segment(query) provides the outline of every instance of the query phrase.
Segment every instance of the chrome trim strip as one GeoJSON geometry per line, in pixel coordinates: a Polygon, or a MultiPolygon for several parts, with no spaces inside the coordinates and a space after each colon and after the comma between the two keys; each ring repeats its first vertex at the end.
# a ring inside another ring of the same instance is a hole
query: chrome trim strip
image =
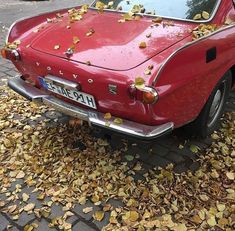
{"type": "Polygon", "coordinates": [[[204,40],[205,39],[227,29],[229,29],[233,27],[235,27],[235,26],[233,23],[232,25],[226,26],[221,28],[217,30],[212,33],[202,37],[194,41],[190,42],[179,48],[170,55],[164,62],[159,69],[158,73],[157,74],[152,83],[152,87],[153,86],[155,85],[157,80],[161,74],[167,63],[176,55],[181,51],[187,48],[188,47],[193,45],[200,41],[204,40]]]}
{"type": "Polygon", "coordinates": [[[127,120],[123,120],[123,124],[118,125],[112,122],[113,121],[108,121],[104,119],[104,114],[99,112],[93,111],[87,109],[83,109],[76,106],[63,101],[53,96],[48,95],[44,93],[40,90],[32,86],[31,84],[27,83],[18,76],[17,77],[10,79],[8,83],[8,86],[21,95],[30,100],[38,102],[39,101],[51,106],[60,111],[68,115],[87,121],[92,125],[98,126],[116,132],[144,139],[152,139],[163,135],[170,132],[174,129],[174,122],[169,122],[161,125],[155,126],[150,126],[134,122],[127,120]]]}
{"type": "Polygon", "coordinates": [[[45,79],[50,81],[65,85],[66,86],[71,88],[75,88],[79,87],[79,84],[74,82],[72,82],[68,80],[64,79],[51,75],[47,75],[46,77],[45,75],[45,79]]]}
{"type": "MultiPolygon", "coordinates": [[[[200,20],[200,21],[189,19],[184,19],[173,17],[159,15],[155,15],[140,13],[135,14],[137,15],[151,17],[161,17],[167,19],[181,21],[185,22],[202,23],[206,23],[211,22],[214,18],[217,12],[222,1],[223,0],[218,0],[216,5],[211,16],[208,20],[200,20]]],[[[104,11],[107,11],[120,13],[124,14],[129,12],[127,11],[120,11],[109,9],[104,9],[104,11]]],[[[97,10],[97,8],[91,6],[97,1],[95,0],[90,4],[90,9],[97,10]]]]}

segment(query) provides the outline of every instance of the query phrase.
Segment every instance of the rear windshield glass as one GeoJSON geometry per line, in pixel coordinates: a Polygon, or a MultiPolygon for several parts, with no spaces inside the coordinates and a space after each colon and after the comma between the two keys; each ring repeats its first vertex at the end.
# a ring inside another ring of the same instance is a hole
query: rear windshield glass
{"type": "Polygon", "coordinates": [[[185,19],[196,20],[208,20],[212,15],[215,8],[218,3],[218,0],[116,0],[112,1],[104,0],[93,2],[92,7],[101,6],[105,9],[111,9],[126,12],[134,11],[134,13],[142,13],[161,16],[173,18],[185,19]],[[104,4],[103,7],[100,2],[104,4]]]}

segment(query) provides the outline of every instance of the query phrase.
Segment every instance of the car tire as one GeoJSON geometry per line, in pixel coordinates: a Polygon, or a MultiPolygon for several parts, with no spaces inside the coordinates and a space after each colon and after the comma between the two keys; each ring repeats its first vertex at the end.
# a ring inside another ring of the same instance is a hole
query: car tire
{"type": "Polygon", "coordinates": [[[206,103],[196,120],[187,126],[187,130],[191,132],[190,133],[200,137],[205,138],[219,128],[220,123],[220,119],[224,111],[226,104],[232,85],[232,75],[231,71],[228,71],[218,83],[212,92],[208,99],[206,103]]]}

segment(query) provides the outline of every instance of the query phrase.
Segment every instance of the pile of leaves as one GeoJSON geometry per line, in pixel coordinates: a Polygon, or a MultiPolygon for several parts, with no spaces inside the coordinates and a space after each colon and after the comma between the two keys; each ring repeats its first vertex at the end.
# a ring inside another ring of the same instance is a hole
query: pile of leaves
{"type": "Polygon", "coordinates": [[[194,29],[192,33],[193,35],[193,40],[196,40],[200,38],[210,34],[214,32],[218,29],[218,26],[215,24],[201,24],[195,28],[194,29]]]}
{"type": "MultiPolygon", "coordinates": [[[[107,141],[94,138],[87,132],[88,128],[84,127],[74,129],[65,124],[60,124],[53,128],[48,127],[46,122],[42,121],[36,126],[29,126],[26,121],[38,119],[41,114],[51,109],[30,103],[5,87],[0,87],[0,171],[1,193],[7,196],[7,201],[0,201],[1,211],[11,215],[17,221],[21,212],[33,213],[38,217],[49,217],[52,204],[57,202],[63,205],[64,215],[51,220],[50,227],[57,227],[64,230],[71,230],[71,225],[66,221],[68,217],[74,215],[71,211],[75,204],[85,204],[88,200],[101,207],[100,211],[93,212],[92,207],[88,207],[83,210],[84,213],[92,213],[95,220],[102,221],[106,213],[110,213],[109,224],[103,229],[108,231],[133,230],[141,231],[150,230],[172,230],[177,231],[192,230],[205,230],[213,227],[219,230],[233,230],[235,223],[235,187],[234,183],[235,131],[234,113],[229,113],[224,116],[223,128],[212,136],[214,141],[209,149],[197,160],[202,164],[196,172],[186,172],[182,174],[174,173],[170,164],[166,169],[155,168],[144,174],[144,180],[134,180],[134,176],[143,168],[140,162],[131,167],[121,158],[125,150],[113,151],[107,141]],[[38,192],[38,199],[42,201],[43,207],[39,209],[32,203],[27,202],[30,195],[24,194],[19,197],[21,190],[21,185],[17,185],[14,191],[9,190],[12,183],[17,179],[21,179],[29,186],[34,187],[34,191],[38,192]],[[79,139],[88,148],[84,150],[73,150],[73,144],[79,139]],[[109,202],[110,198],[115,198],[123,202],[123,207],[114,208],[109,202]],[[44,201],[44,197],[49,197],[50,201],[44,201]],[[21,119],[17,120],[15,115],[20,115],[21,119]],[[19,199],[21,203],[15,203],[19,199]]],[[[36,223],[26,228],[35,229],[36,223]]]]}

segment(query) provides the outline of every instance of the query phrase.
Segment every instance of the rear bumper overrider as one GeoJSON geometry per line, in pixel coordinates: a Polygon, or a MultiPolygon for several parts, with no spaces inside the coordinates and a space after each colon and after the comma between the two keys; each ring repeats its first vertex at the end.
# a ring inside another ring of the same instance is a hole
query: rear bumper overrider
{"type": "Polygon", "coordinates": [[[107,124],[108,121],[104,119],[104,114],[102,113],[91,110],[78,107],[48,94],[44,92],[30,84],[24,81],[21,76],[17,76],[8,81],[8,86],[13,90],[27,99],[31,101],[37,102],[41,102],[52,107],[61,112],[68,115],[88,122],[89,124],[94,125],[114,131],[123,134],[132,136],[143,139],[151,139],[159,137],[168,133],[172,131],[174,127],[174,122],[169,122],[161,125],[155,126],[150,126],[138,123],[123,119],[123,123],[119,125],[111,122],[107,124]]]}

